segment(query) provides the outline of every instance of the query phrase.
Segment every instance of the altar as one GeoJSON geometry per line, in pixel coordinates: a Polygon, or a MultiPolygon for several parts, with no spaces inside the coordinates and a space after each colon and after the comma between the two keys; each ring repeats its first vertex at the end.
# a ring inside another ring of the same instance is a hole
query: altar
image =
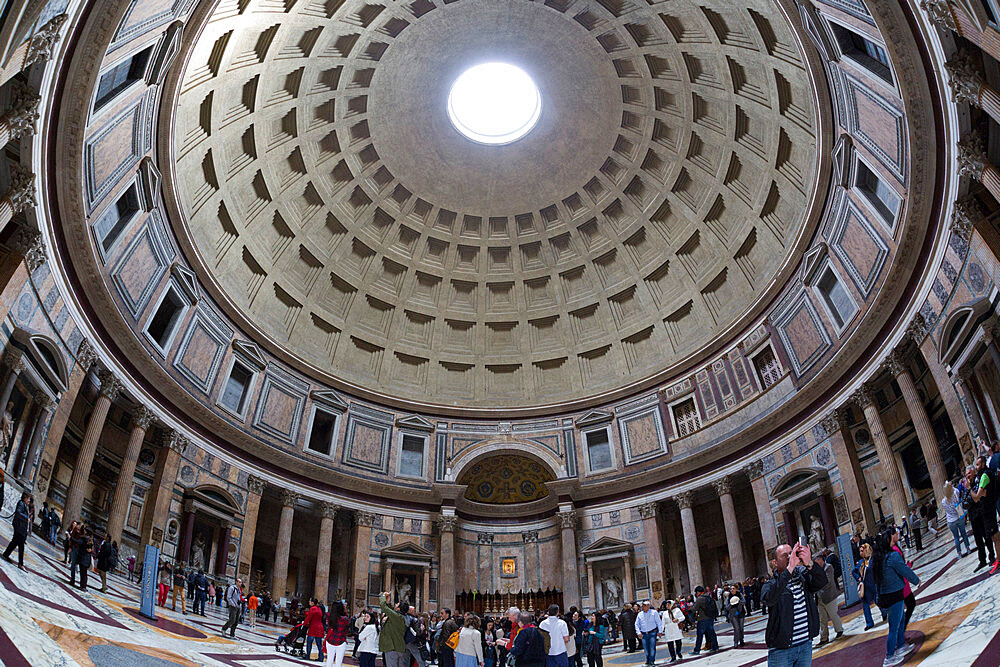
{"type": "Polygon", "coordinates": [[[456,597],[456,613],[472,612],[480,616],[500,617],[511,607],[516,607],[520,610],[534,613],[545,610],[552,604],[556,604],[563,608],[563,595],[560,589],[531,590],[525,591],[506,588],[502,590],[481,592],[477,590],[460,592],[456,597]]]}

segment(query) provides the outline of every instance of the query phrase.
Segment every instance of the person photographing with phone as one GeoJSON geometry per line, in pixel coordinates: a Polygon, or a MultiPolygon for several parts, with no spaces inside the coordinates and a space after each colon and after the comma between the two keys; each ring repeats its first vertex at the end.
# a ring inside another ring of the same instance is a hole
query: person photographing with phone
{"type": "Polygon", "coordinates": [[[784,544],[775,548],[774,557],[771,561],[773,576],[763,586],[761,592],[762,605],[767,609],[767,622],[765,641],[768,648],[768,667],[810,667],[812,655],[812,640],[819,632],[819,617],[814,594],[823,589],[828,581],[822,568],[814,567],[809,547],[804,544],[789,545],[784,544]]]}

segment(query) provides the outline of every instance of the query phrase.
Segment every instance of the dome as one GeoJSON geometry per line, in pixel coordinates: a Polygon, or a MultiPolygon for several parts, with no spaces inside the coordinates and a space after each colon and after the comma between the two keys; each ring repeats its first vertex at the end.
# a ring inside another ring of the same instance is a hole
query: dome
{"type": "Polygon", "coordinates": [[[173,187],[177,237],[200,280],[230,317],[259,344],[303,372],[347,390],[396,401],[460,408],[532,408],[629,393],[698,362],[727,343],[771,302],[800,258],[825,191],[817,164],[823,142],[821,109],[815,103],[813,72],[776,1],[704,8],[686,1],[669,4],[574,2],[369,3],[358,0],[324,11],[317,3],[296,2],[279,19],[268,10],[234,14],[227,3],[219,4],[185,54],[172,111],[164,119],[174,160],[163,176],[173,187]],[[456,132],[448,113],[449,90],[467,68],[497,60],[518,67],[537,84],[542,107],[532,132],[508,145],[485,145],[456,132]]]}

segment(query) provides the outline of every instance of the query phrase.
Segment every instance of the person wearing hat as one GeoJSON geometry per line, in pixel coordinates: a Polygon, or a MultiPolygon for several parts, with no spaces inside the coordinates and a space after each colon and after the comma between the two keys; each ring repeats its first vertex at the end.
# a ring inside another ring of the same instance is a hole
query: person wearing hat
{"type": "Polygon", "coordinates": [[[671,663],[675,662],[681,659],[681,648],[683,636],[681,626],[685,620],[684,614],[674,600],[667,600],[664,604],[661,613],[661,626],[671,657],[671,663]]]}
{"type": "Polygon", "coordinates": [[[747,606],[743,595],[740,591],[739,586],[733,584],[725,595],[725,611],[727,619],[733,628],[734,648],[743,646],[744,642],[744,625],[747,612],[747,606]]]}
{"type": "Polygon", "coordinates": [[[826,584],[817,594],[817,605],[819,613],[821,638],[818,647],[829,642],[829,622],[833,622],[836,633],[835,639],[843,636],[843,624],[838,613],[838,601],[840,594],[835,577],[834,568],[824,552],[820,552],[814,559],[817,566],[822,569],[827,579],[826,584]]]}
{"type": "Polygon", "coordinates": [[[645,664],[651,666],[655,664],[656,642],[661,630],[661,619],[659,613],[651,608],[651,604],[649,600],[642,601],[642,611],[636,616],[635,627],[636,634],[640,637],[645,655],[645,664]]]}

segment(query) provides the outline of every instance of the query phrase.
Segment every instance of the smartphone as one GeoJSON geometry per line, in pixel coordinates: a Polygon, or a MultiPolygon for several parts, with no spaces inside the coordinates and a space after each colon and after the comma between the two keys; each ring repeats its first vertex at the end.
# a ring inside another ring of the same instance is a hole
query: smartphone
{"type": "Polygon", "coordinates": [[[801,537],[800,535],[798,542],[800,546],[806,546],[807,544],[807,540],[806,536],[802,535],[801,537]]]}

